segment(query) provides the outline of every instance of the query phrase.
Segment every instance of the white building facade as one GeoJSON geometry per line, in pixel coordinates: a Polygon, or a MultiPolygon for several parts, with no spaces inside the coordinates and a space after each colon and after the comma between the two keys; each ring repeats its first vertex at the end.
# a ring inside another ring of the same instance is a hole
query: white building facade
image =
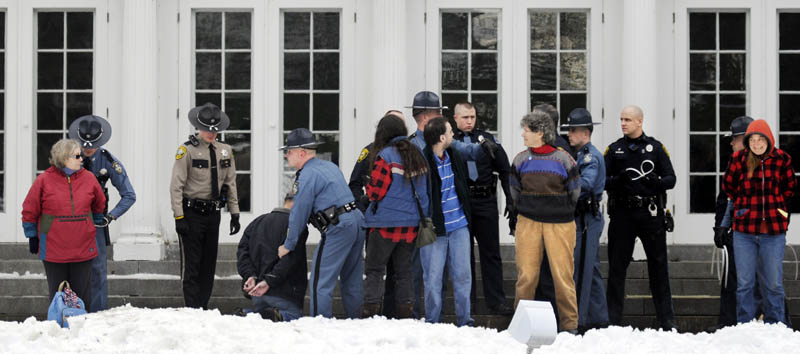
{"type": "MultiPolygon", "coordinates": [[[[622,106],[635,103],[645,110],[645,132],[661,140],[669,150],[678,179],[668,204],[675,218],[675,231],[668,235],[670,244],[711,244],[714,202],[730,151],[729,138],[723,137],[732,119],[742,114],[768,120],[781,148],[800,158],[800,1],[781,0],[261,0],[0,0],[2,77],[0,81],[2,206],[0,242],[23,242],[20,207],[35,175],[46,168],[50,144],[65,136],[70,121],[89,113],[107,117],[115,130],[107,148],[123,161],[137,194],[137,203],[110,228],[117,252],[130,259],[176,241],[168,189],[175,150],[193,130],[186,117],[190,107],[208,102],[219,104],[233,120],[230,128],[220,138],[234,147],[243,225],[277,205],[294,175],[277,149],[292,128],[307,127],[328,143],[319,150],[321,157],[336,162],[348,178],[361,148],[372,139],[375,124],[386,110],[407,107],[418,90],[438,91],[447,105],[467,98],[477,106],[479,126],[496,133],[510,156],[523,149],[518,120],[537,103],[553,103],[564,116],[573,108],[585,106],[602,125],[595,129],[593,142],[600,150],[621,136],[618,117],[622,106]]],[[[220,242],[238,242],[238,236],[227,237],[228,212],[223,214],[220,242]]],[[[789,227],[788,243],[800,244],[800,229],[789,227]]],[[[112,205],[119,199],[112,187],[112,205]]]]}

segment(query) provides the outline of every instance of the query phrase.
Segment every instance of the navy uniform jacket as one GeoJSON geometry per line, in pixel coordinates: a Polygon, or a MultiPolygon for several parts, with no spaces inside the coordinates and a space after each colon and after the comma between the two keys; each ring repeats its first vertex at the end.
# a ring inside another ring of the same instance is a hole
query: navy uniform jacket
{"type": "MultiPolygon", "coordinates": [[[[365,194],[364,189],[366,185],[365,181],[365,177],[370,175],[370,165],[368,157],[373,147],[373,143],[370,143],[362,149],[359,155],[356,163],[353,168],[348,185],[353,195],[354,199],[358,202],[360,202],[363,195],[365,194]]],[[[359,203],[359,208],[363,211],[365,210],[366,206],[359,203]]]]}
{"type": "Polygon", "coordinates": [[[106,203],[108,203],[108,195],[106,187],[106,183],[110,179],[112,184],[119,192],[121,198],[115,207],[108,212],[114,219],[118,219],[122,215],[133,205],[136,200],[136,196],[125,169],[121,162],[106,149],[100,148],[90,157],[84,157],[84,167],[94,174],[106,195],[106,203]]]}
{"type": "MultiPolygon", "coordinates": [[[[460,153],[463,160],[470,161],[476,161],[482,157],[486,156],[482,146],[478,144],[467,144],[454,139],[451,145],[452,148],[460,153]]],[[[416,132],[409,136],[409,140],[417,146],[423,152],[426,146],[426,145],[422,131],[418,129],[416,132]]]]}
{"type": "Polygon", "coordinates": [[[557,148],[560,148],[565,151],[574,159],[578,158],[577,157],[576,153],[567,140],[562,136],[556,133],[556,137],[554,142],[552,145],[557,148]]]}
{"type": "Polygon", "coordinates": [[[580,198],[591,198],[592,195],[597,196],[602,196],[606,180],[606,170],[605,163],[599,150],[590,142],[577,150],[577,164],[579,168],[581,177],[580,179],[581,191],[580,198]]]}
{"type": "Polygon", "coordinates": [[[488,155],[484,154],[474,161],[479,175],[476,181],[472,182],[469,178],[467,169],[467,181],[469,185],[486,186],[491,186],[494,181],[494,172],[497,172],[503,191],[509,201],[511,197],[508,179],[510,171],[510,167],[507,155],[503,148],[497,140],[491,133],[478,129],[473,129],[472,132],[466,133],[455,128],[454,133],[454,139],[463,142],[466,135],[470,135],[471,143],[478,144],[478,136],[482,136],[486,139],[491,139],[499,146],[495,154],[495,158],[493,161],[488,155]]]}
{"type": "Polygon", "coordinates": [[[657,196],[665,191],[674,187],[676,182],[676,177],[667,151],[663,144],[654,138],[647,136],[643,133],[640,137],[633,139],[623,137],[608,146],[604,154],[607,172],[606,189],[611,197],[620,196],[657,196]],[[660,177],[657,188],[649,188],[644,183],[644,178],[633,181],[629,178],[636,178],[640,174],[627,169],[634,169],[641,172],[646,172],[651,168],[648,163],[642,164],[647,160],[653,161],[654,174],[660,177]],[[623,176],[627,173],[627,178],[623,176]]]}
{"type": "MultiPolygon", "coordinates": [[[[295,181],[292,188],[295,193],[294,203],[289,219],[289,227],[284,245],[286,249],[292,251],[298,243],[300,236],[307,227],[308,220],[311,215],[332,206],[340,207],[354,200],[350,190],[339,167],[331,162],[316,158],[312,158],[305,163],[302,169],[297,171],[295,181]]],[[[356,211],[360,217],[361,212],[356,211]]]]}

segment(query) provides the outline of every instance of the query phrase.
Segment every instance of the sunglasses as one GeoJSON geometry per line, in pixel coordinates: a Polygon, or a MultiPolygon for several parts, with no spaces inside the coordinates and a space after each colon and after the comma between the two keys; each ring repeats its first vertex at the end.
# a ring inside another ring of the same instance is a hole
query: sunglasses
{"type": "Polygon", "coordinates": [[[77,154],[73,156],[76,160],[82,159],[82,155],[81,154],[77,154]]]}

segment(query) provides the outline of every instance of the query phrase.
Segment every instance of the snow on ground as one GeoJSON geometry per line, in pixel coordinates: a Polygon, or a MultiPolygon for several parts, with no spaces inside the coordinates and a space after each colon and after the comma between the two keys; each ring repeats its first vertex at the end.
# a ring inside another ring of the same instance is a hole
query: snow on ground
{"type": "MultiPolygon", "coordinates": [[[[526,352],[526,347],[515,341],[506,333],[484,328],[460,328],[444,324],[433,325],[413,320],[389,320],[382,318],[362,320],[333,320],[321,318],[305,318],[289,323],[272,323],[252,314],[246,318],[224,315],[215,310],[205,311],[185,308],[175,309],[141,309],[128,305],[73,319],[71,329],[61,329],[52,321],[40,321],[30,318],[21,323],[0,321],[0,353],[247,353],[358,353],[371,354],[416,353],[510,354],[526,352]]],[[[800,332],[794,332],[782,325],[770,325],[755,322],[723,329],[714,334],[682,334],[650,330],[640,331],[625,326],[590,331],[583,337],[561,333],[553,344],[534,350],[534,354],[609,353],[674,353],[678,354],[795,353],[800,345],[800,332]]]]}

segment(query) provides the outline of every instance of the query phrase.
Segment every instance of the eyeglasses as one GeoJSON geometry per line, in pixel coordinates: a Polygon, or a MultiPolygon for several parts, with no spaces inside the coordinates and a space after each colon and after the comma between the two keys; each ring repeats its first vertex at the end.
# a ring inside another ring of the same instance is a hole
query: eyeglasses
{"type": "Polygon", "coordinates": [[[73,156],[76,160],[82,159],[82,155],[81,154],[77,154],[73,156]]]}

